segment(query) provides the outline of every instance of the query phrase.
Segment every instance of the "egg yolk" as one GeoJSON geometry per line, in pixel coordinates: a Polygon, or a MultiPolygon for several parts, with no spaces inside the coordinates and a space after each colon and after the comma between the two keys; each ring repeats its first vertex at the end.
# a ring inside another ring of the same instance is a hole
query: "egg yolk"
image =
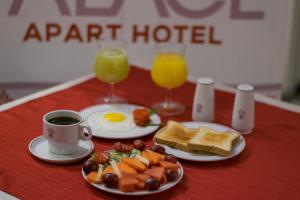
{"type": "Polygon", "coordinates": [[[106,113],[104,116],[104,120],[105,119],[110,122],[121,122],[125,120],[126,118],[123,114],[119,113],[115,113],[111,112],[110,113],[106,113]]]}

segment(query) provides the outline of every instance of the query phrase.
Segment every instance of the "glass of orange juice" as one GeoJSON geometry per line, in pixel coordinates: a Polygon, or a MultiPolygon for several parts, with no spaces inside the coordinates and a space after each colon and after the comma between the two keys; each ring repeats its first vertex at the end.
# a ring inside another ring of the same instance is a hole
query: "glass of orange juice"
{"type": "Polygon", "coordinates": [[[185,45],[178,43],[161,43],[156,45],[156,54],[154,58],[153,65],[151,69],[151,76],[153,81],[159,86],[166,89],[167,93],[166,96],[165,101],[156,103],[151,107],[156,111],[164,115],[176,115],[181,113],[185,110],[185,106],[177,102],[173,101],[172,96],[172,89],[180,86],[184,84],[186,80],[187,74],[187,66],[186,61],[184,56],[185,52],[185,45]]]}
{"type": "Polygon", "coordinates": [[[116,95],[114,89],[114,85],[119,82],[123,80],[127,77],[129,72],[129,68],[128,59],[126,51],[126,42],[116,41],[104,41],[99,43],[99,48],[97,52],[94,67],[94,71],[98,79],[110,85],[109,95],[101,99],[100,102],[109,103],[125,103],[126,101],[125,99],[116,95]]]}

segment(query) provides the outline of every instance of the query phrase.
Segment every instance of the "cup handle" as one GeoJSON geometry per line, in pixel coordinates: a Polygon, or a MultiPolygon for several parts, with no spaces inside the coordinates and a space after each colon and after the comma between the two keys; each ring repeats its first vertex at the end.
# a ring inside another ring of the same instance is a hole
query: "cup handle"
{"type": "Polygon", "coordinates": [[[80,126],[80,131],[79,138],[85,140],[91,140],[92,136],[92,130],[90,126],[83,124],[78,125],[80,126]],[[88,133],[86,134],[88,134],[87,136],[84,132],[84,129],[86,129],[88,133]]]}

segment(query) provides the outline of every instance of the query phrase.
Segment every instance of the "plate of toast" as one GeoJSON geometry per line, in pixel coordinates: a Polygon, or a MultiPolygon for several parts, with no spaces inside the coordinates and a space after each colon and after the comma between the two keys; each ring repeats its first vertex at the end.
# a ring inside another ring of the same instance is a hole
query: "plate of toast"
{"type": "Polygon", "coordinates": [[[173,154],[177,157],[185,160],[196,161],[201,161],[205,162],[225,160],[236,156],[241,153],[244,149],[246,145],[244,138],[236,131],[228,127],[219,124],[193,121],[194,122],[184,122],[180,123],[173,121],[168,121],[167,125],[156,133],[153,139],[156,144],[159,144],[165,147],[167,153],[173,154]]]}

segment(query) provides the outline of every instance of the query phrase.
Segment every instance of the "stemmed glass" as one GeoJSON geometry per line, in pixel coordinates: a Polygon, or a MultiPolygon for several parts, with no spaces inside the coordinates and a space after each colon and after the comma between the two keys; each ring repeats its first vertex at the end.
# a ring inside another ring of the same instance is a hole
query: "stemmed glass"
{"type": "Polygon", "coordinates": [[[151,107],[156,111],[164,115],[176,115],[181,113],[185,110],[185,106],[180,103],[173,101],[172,96],[172,89],[180,86],[184,84],[186,80],[187,74],[187,67],[184,55],[185,53],[185,45],[178,43],[161,43],[156,45],[156,54],[154,58],[153,65],[151,71],[151,76],[153,81],[159,86],[166,89],[166,96],[165,101],[156,103],[151,107]]]}
{"type": "Polygon", "coordinates": [[[114,85],[119,82],[123,80],[127,77],[129,72],[129,68],[128,59],[126,51],[126,42],[120,41],[103,41],[99,43],[99,48],[97,52],[94,67],[94,71],[98,79],[104,82],[109,84],[110,88],[109,91],[109,95],[99,100],[102,103],[126,103],[125,99],[116,95],[114,89],[114,85]]]}

